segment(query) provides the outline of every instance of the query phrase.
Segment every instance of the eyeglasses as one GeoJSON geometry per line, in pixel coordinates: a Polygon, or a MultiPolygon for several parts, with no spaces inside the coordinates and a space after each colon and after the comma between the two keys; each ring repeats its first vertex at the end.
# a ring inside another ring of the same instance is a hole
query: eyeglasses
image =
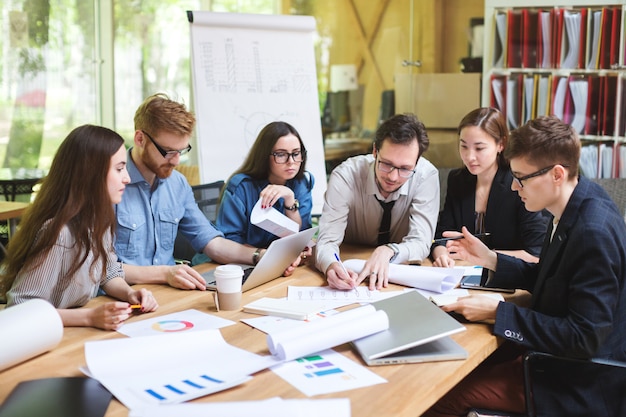
{"type": "MultiPolygon", "coordinates": [[[[521,177],[516,177],[513,173],[513,180],[520,188],[524,188],[522,181],[526,180],[546,174],[548,172],[556,166],[558,164],[554,164],[547,167],[541,169],[535,172],[521,177]]],[[[564,167],[568,167],[568,165],[561,165],[564,167]]]]}
{"type": "Polygon", "coordinates": [[[290,157],[295,163],[299,163],[304,161],[306,156],[306,151],[296,151],[291,153],[281,151],[277,152],[273,152],[269,155],[273,156],[275,162],[279,164],[283,164],[287,163],[290,157]]]}
{"type": "Polygon", "coordinates": [[[185,148],[181,150],[172,150],[168,151],[164,149],[145,131],[141,130],[141,132],[147,136],[154,145],[161,155],[166,159],[171,159],[177,155],[181,156],[186,154],[191,151],[192,147],[190,144],[185,148]]]}
{"type": "Polygon", "coordinates": [[[384,162],[379,160],[377,160],[379,170],[386,173],[391,173],[394,169],[398,171],[398,175],[403,178],[408,178],[412,177],[415,173],[415,170],[408,169],[404,168],[400,168],[384,162]]]}

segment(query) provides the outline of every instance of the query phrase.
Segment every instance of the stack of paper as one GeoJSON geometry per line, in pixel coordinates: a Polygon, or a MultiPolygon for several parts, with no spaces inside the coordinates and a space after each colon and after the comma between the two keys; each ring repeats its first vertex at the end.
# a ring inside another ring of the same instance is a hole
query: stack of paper
{"type": "Polygon", "coordinates": [[[297,223],[281,213],[273,207],[263,208],[261,206],[261,199],[259,199],[253,208],[250,218],[251,223],[279,237],[284,237],[299,232],[299,225],[297,223]]]}

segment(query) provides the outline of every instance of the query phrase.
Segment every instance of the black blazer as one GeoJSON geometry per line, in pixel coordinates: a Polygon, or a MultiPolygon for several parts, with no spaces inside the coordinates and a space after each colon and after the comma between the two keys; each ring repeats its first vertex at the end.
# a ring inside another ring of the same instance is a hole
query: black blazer
{"type": "MultiPolygon", "coordinates": [[[[535,256],[539,255],[546,231],[547,217],[541,212],[528,212],[516,191],[511,190],[511,185],[513,178],[509,170],[505,168],[499,168],[495,176],[489,193],[485,216],[485,230],[491,234],[485,242],[491,249],[512,250],[524,250],[535,256]]],[[[475,233],[475,193],[477,179],[465,167],[451,171],[448,177],[447,191],[443,210],[440,213],[435,235],[435,238],[441,238],[444,231],[460,231],[462,226],[466,226],[471,233],[475,233]]],[[[433,244],[431,252],[437,244],[433,244]]]]}
{"type": "MultiPolygon", "coordinates": [[[[515,343],[522,348],[540,351],[573,358],[603,358],[626,362],[626,225],[615,204],[601,187],[584,178],[580,178],[559,222],[551,242],[551,221],[538,264],[526,263],[514,257],[498,254],[497,269],[489,285],[528,289],[532,294],[531,308],[525,308],[502,302],[498,305],[493,333],[515,343]]],[[[618,383],[615,376],[592,378],[585,377],[572,380],[567,378],[554,386],[554,390],[583,388],[595,384],[606,384],[606,389],[600,388],[596,393],[608,392],[612,384],[618,383]]],[[[587,400],[601,405],[605,400],[608,406],[614,399],[584,390],[587,400]]],[[[570,404],[571,413],[553,413],[548,415],[576,415],[576,404],[570,404]]]]}

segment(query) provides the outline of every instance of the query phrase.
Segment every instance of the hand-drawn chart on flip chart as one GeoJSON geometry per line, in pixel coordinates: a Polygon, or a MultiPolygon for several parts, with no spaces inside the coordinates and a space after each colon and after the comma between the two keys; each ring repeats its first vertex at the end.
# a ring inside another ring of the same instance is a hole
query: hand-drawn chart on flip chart
{"type": "Polygon", "coordinates": [[[188,11],[191,35],[193,91],[196,117],[201,181],[205,183],[220,180],[225,180],[240,166],[261,129],[271,121],[284,121],[293,125],[300,134],[307,150],[306,168],[316,179],[313,194],[313,214],[320,214],[326,185],[326,174],[320,117],[314,49],[315,19],[309,16],[259,15],[188,11]]]}

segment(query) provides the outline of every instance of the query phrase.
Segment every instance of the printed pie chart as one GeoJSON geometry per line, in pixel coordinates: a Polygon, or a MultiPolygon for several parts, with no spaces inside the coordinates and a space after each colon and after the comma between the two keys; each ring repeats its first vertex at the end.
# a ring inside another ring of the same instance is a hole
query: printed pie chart
{"type": "Polygon", "coordinates": [[[164,321],[160,321],[153,324],[152,327],[154,330],[162,332],[176,332],[188,330],[193,328],[193,323],[187,321],[181,320],[166,320],[164,321]]]}

